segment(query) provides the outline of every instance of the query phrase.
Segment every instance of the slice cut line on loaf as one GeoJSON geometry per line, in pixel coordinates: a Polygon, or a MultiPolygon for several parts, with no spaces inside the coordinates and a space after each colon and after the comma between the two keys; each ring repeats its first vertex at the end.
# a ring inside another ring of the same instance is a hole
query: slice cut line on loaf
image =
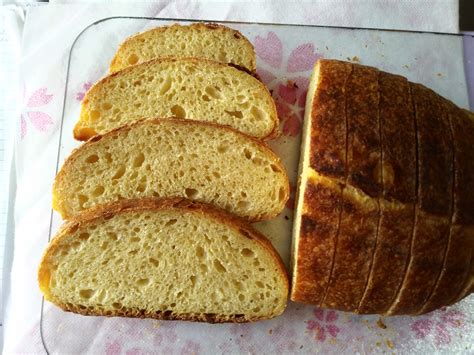
{"type": "Polygon", "coordinates": [[[275,104],[270,93],[263,83],[248,73],[225,64],[198,58],[169,58],[165,59],[156,59],[121,70],[104,78],[89,89],[83,101],[79,120],[74,129],[74,137],[79,140],[86,140],[97,134],[102,134],[121,126],[144,118],[167,117],[201,120],[228,126],[260,139],[273,137],[276,133],[278,121],[275,104]]]}
{"type": "Polygon", "coordinates": [[[87,208],[121,199],[148,197],[181,197],[212,204],[249,220],[254,221],[273,218],[282,211],[289,196],[289,183],[285,169],[280,160],[264,143],[227,127],[190,120],[156,119],[142,121],[118,129],[101,136],[97,136],[74,151],[64,164],[57,176],[53,188],[53,206],[64,218],[68,218],[87,208]]]}
{"type": "Polygon", "coordinates": [[[118,316],[215,322],[243,322],[272,318],[282,313],[286,306],[288,291],[288,280],[285,268],[280,257],[266,237],[241,221],[224,212],[202,204],[178,199],[159,200],[144,199],[123,201],[85,212],[64,225],[49,245],[40,264],[38,275],[40,287],[46,299],[65,310],[88,315],[118,316]]]}
{"type": "Polygon", "coordinates": [[[177,24],[155,28],[133,35],[120,44],[119,48],[114,57],[110,66],[110,73],[115,72],[129,66],[139,64],[155,58],[170,56],[201,57],[225,63],[229,63],[253,73],[256,69],[256,57],[254,48],[247,38],[238,31],[222,25],[203,23],[196,23],[186,26],[177,24]]]}

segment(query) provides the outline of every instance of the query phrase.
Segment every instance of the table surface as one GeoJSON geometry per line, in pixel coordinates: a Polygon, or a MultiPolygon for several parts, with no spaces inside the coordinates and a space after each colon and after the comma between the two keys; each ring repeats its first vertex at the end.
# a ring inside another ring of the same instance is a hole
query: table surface
{"type": "MultiPolygon", "coordinates": [[[[165,3],[161,2],[132,7],[126,4],[112,7],[93,5],[59,5],[73,1],[55,1],[56,5],[45,5],[38,9],[34,9],[28,14],[26,28],[30,34],[43,28],[47,22],[52,37],[56,35],[59,42],[67,44],[74,31],[68,35],[60,31],[70,25],[64,16],[75,14],[83,16],[80,20],[75,19],[72,23],[79,28],[94,18],[99,18],[101,14],[137,14],[178,18],[249,20],[271,22],[304,23],[330,25],[370,27],[387,27],[400,29],[457,32],[457,1],[439,1],[427,11],[427,1],[383,1],[377,2],[367,1],[357,2],[361,5],[355,11],[352,2],[330,1],[305,2],[301,7],[290,6],[285,2],[245,3],[244,7],[241,2],[208,2],[190,1],[165,3]],[[387,13],[393,14],[387,22],[387,13]]],[[[32,193],[32,189],[24,186],[26,177],[37,171],[39,165],[45,161],[34,162],[34,157],[24,145],[46,145],[52,136],[37,138],[33,132],[49,126],[48,116],[52,120],[58,115],[54,112],[48,112],[49,96],[54,94],[48,91],[41,91],[41,85],[37,85],[36,91],[29,91],[30,97],[25,99],[31,101],[31,95],[35,94],[47,103],[41,108],[47,115],[40,118],[38,122],[16,119],[17,124],[13,125],[18,133],[12,135],[17,138],[16,147],[17,162],[16,170],[21,196],[17,196],[16,220],[23,222],[27,218],[30,224],[44,219],[44,213],[38,211],[49,206],[48,198],[41,194],[32,193]],[[32,138],[23,139],[28,133],[32,138]]],[[[23,44],[23,56],[32,54],[39,39],[48,40],[49,33],[39,36],[27,38],[23,44]]],[[[314,313],[315,321],[323,327],[322,323],[328,322],[326,336],[330,338],[331,320],[334,316],[332,312],[314,313]]],[[[43,351],[36,333],[26,349],[43,351]]],[[[23,315],[17,315],[7,312],[7,328],[9,320],[17,324],[21,323],[23,315]]],[[[39,77],[38,68],[30,68],[27,75],[35,83],[39,77]]],[[[421,325],[433,324],[435,330],[440,321],[427,318],[421,325]]],[[[446,316],[438,315],[439,319],[457,319],[457,313],[446,316]]],[[[433,345],[440,336],[434,329],[429,337],[433,337],[433,345]]],[[[11,341],[4,350],[16,349],[11,341]]],[[[13,97],[9,99],[10,106],[19,101],[13,97]]],[[[31,252],[25,252],[23,256],[18,254],[18,261],[25,255],[31,257],[31,252]]],[[[12,304],[9,292],[6,298],[7,305],[12,304]]],[[[28,275],[24,278],[31,283],[32,276],[28,275]]],[[[38,59],[38,67],[42,67],[42,60],[38,59]]],[[[50,176],[44,178],[45,181],[52,180],[50,176]]],[[[116,345],[112,341],[111,350],[116,345]]],[[[390,348],[386,341],[384,347],[390,348]]],[[[193,345],[188,344],[191,350],[193,345]]]]}

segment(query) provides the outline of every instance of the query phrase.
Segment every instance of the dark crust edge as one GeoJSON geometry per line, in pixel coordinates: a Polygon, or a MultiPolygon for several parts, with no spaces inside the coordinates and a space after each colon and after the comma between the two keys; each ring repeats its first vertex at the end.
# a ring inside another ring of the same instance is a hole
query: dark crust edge
{"type": "Polygon", "coordinates": [[[239,31],[230,27],[212,22],[208,23],[197,22],[187,25],[183,25],[176,23],[169,25],[164,26],[160,26],[144,31],[137,33],[126,38],[120,45],[113,58],[109,67],[109,74],[113,73],[117,71],[112,71],[114,62],[118,60],[118,55],[123,47],[126,47],[132,42],[136,39],[146,34],[158,32],[164,32],[172,27],[191,28],[197,27],[198,28],[202,28],[204,27],[213,30],[218,29],[216,30],[227,31],[239,36],[235,38],[243,41],[245,46],[249,48],[253,54],[255,59],[252,62],[253,68],[247,68],[236,65],[236,67],[247,72],[252,75],[256,72],[256,54],[255,49],[251,42],[239,31]]]}
{"type": "MultiPolygon", "coordinates": [[[[152,119],[144,119],[132,122],[123,126],[114,129],[106,133],[94,136],[77,148],[75,148],[64,162],[53,183],[53,197],[56,189],[56,185],[60,183],[65,173],[63,170],[73,163],[84,148],[97,142],[105,137],[116,136],[124,131],[128,131],[137,126],[150,124],[149,125],[165,123],[171,123],[174,125],[194,125],[212,127],[230,132],[239,136],[243,139],[249,140],[256,144],[261,149],[272,158],[271,160],[276,164],[284,175],[285,182],[285,193],[283,209],[290,195],[290,184],[287,171],[279,156],[274,152],[262,141],[254,137],[230,127],[211,122],[193,120],[189,119],[163,118],[154,118],[152,119]]],[[[254,217],[249,217],[248,220],[254,222],[271,219],[277,216],[282,211],[274,211],[274,212],[254,217]]],[[[61,214],[64,219],[68,219],[69,216],[61,214]]],[[[53,202],[53,208],[59,212],[57,208],[53,202]]]]}
{"type": "Polygon", "coordinates": [[[111,312],[96,310],[92,310],[78,306],[71,306],[61,303],[55,304],[64,311],[79,314],[85,316],[123,317],[146,319],[169,320],[175,320],[197,322],[204,322],[212,324],[223,323],[244,323],[270,319],[279,315],[279,314],[272,315],[268,317],[248,317],[240,314],[222,315],[206,313],[192,313],[174,314],[168,311],[158,311],[154,313],[148,312],[145,310],[116,310],[111,312]]]}
{"type": "Polygon", "coordinates": [[[81,134],[81,129],[86,128],[80,126],[82,115],[88,101],[88,97],[91,92],[95,90],[98,86],[108,82],[114,77],[130,71],[136,70],[137,67],[144,67],[166,62],[181,62],[204,63],[225,69],[233,70],[237,73],[243,73],[251,77],[260,88],[266,93],[269,100],[272,111],[270,117],[273,118],[273,129],[266,135],[257,139],[268,140],[278,137],[279,133],[279,120],[275,102],[267,86],[262,82],[258,76],[241,69],[237,66],[204,58],[196,57],[165,57],[157,58],[131,66],[125,68],[119,71],[109,74],[98,81],[88,90],[81,104],[81,109],[80,116],[73,129],[73,135],[76,140],[84,141],[92,137],[88,135],[81,134]]]}
{"type": "MultiPolygon", "coordinates": [[[[47,247],[42,257],[38,271],[38,281],[43,295],[48,292],[49,286],[44,284],[45,275],[48,273],[49,255],[55,251],[62,239],[82,226],[100,219],[109,219],[116,215],[129,212],[175,210],[179,210],[186,213],[195,213],[209,218],[238,230],[241,235],[257,242],[269,253],[277,264],[280,275],[285,283],[286,295],[285,305],[280,313],[273,315],[269,318],[281,314],[286,307],[289,291],[289,276],[281,257],[266,236],[259,232],[239,218],[223,210],[218,209],[213,206],[180,198],[166,198],[162,199],[150,198],[123,200],[85,210],[63,225],[47,247]]],[[[173,315],[149,313],[143,313],[135,314],[130,311],[121,312],[117,310],[114,315],[121,315],[141,318],[170,319],[197,321],[204,321],[212,323],[225,322],[246,322],[265,318],[254,318],[230,319],[229,316],[203,314],[199,315],[173,315]]],[[[45,294],[45,298],[65,310],[86,315],[106,315],[101,312],[78,308],[71,308],[66,305],[51,299],[45,294]]]]}

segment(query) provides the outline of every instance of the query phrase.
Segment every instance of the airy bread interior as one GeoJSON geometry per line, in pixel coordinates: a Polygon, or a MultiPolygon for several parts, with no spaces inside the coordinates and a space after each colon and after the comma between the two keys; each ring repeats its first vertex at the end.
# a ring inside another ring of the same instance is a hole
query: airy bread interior
{"type": "Polygon", "coordinates": [[[53,190],[53,206],[64,218],[68,218],[87,208],[117,200],[141,197],[182,197],[212,204],[250,220],[270,219],[281,212],[289,196],[289,184],[285,169],[280,160],[266,145],[234,130],[225,127],[187,120],[158,119],[142,121],[131,126],[121,128],[103,136],[98,136],[76,150],[67,160],[56,178],[53,190]]]}
{"type": "Polygon", "coordinates": [[[282,313],[286,305],[288,282],[284,267],[277,253],[266,239],[251,228],[202,206],[179,207],[167,202],[160,203],[137,200],[128,203],[128,207],[116,213],[114,206],[97,211],[89,211],[68,223],[53,240],[44,255],[39,271],[39,282],[46,299],[68,310],[86,314],[107,315],[120,315],[172,319],[205,320],[214,322],[229,321],[247,321],[274,317],[282,313]]]}
{"type": "Polygon", "coordinates": [[[246,69],[251,72],[256,71],[256,58],[253,46],[240,32],[221,25],[196,23],[186,26],[177,24],[152,29],[135,35],[125,40],[120,46],[110,66],[110,72],[115,72],[128,66],[138,64],[158,57],[173,56],[201,57],[235,65],[246,69]]]}
{"type": "Polygon", "coordinates": [[[120,126],[143,118],[170,117],[202,120],[229,126],[255,137],[262,138],[275,134],[277,127],[277,113],[272,97],[265,85],[250,74],[227,65],[212,61],[194,58],[157,59],[127,68],[102,79],[89,90],[83,101],[80,118],[74,129],[75,139],[86,140],[98,133],[102,134],[120,126]]]}

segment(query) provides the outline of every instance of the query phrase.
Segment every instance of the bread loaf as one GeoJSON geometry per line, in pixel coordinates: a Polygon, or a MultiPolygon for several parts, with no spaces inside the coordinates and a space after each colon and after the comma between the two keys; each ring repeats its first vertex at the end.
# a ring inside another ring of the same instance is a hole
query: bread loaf
{"type": "Polygon", "coordinates": [[[294,230],[292,300],[358,313],[401,314],[420,314],[450,304],[472,292],[472,254],[474,239],[474,194],[466,188],[473,183],[474,171],[471,162],[474,156],[474,148],[467,143],[472,136],[474,121],[470,115],[421,85],[410,83],[404,78],[359,65],[322,59],[316,65],[308,92],[294,230]]]}
{"type": "Polygon", "coordinates": [[[286,306],[288,291],[288,280],[285,268],[278,254],[266,238],[249,226],[226,213],[201,204],[179,199],[165,200],[142,200],[123,201],[82,213],[65,224],[47,248],[38,271],[39,284],[45,298],[65,310],[87,315],[124,316],[132,317],[217,322],[244,322],[272,318],[282,313],[286,306]]]}
{"type": "Polygon", "coordinates": [[[230,128],[213,124],[189,120],[166,119],[142,120],[132,125],[119,128],[104,135],[95,137],[74,151],[66,161],[57,176],[53,188],[53,208],[60,212],[63,218],[70,218],[85,209],[117,200],[144,197],[181,197],[212,204],[252,221],[270,219],[281,212],[289,196],[289,183],[285,169],[280,160],[265,144],[230,128]]]}
{"type": "Polygon", "coordinates": [[[155,58],[170,56],[201,57],[225,63],[229,63],[253,73],[256,69],[256,58],[253,46],[240,32],[222,25],[203,23],[195,23],[187,26],[176,24],[151,29],[128,38],[121,44],[110,65],[110,72],[115,72],[128,66],[142,63],[155,58]]]}
{"type": "Polygon", "coordinates": [[[197,58],[186,58],[168,59],[157,59],[127,68],[106,77],[94,85],[87,93],[82,103],[80,118],[74,129],[74,137],[79,140],[86,140],[97,134],[102,134],[113,129],[140,119],[159,117],[170,117],[202,120],[229,126],[257,138],[265,138],[276,134],[278,121],[275,105],[270,93],[264,84],[250,74],[225,64],[197,58]]]}

